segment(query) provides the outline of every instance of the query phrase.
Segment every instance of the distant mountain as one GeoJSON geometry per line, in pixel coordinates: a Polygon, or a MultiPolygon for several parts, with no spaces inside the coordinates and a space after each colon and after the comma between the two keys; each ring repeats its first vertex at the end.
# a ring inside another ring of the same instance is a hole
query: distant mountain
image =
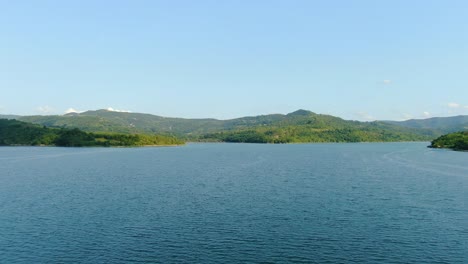
{"type": "Polygon", "coordinates": [[[97,110],[95,111],[89,111],[77,114],[69,114],[61,116],[28,116],[20,117],[19,120],[30,122],[53,127],[75,127],[86,131],[95,132],[108,132],[131,133],[157,133],[181,135],[192,133],[201,133],[223,129],[223,122],[213,119],[195,119],[169,118],[148,114],[137,113],[117,112],[105,110],[97,110]]]}
{"type": "Polygon", "coordinates": [[[425,119],[414,119],[403,121],[384,121],[387,123],[409,128],[424,129],[428,129],[436,131],[438,133],[442,134],[460,131],[468,130],[468,116],[464,115],[448,117],[436,117],[425,119]]]}
{"type": "Polygon", "coordinates": [[[246,117],[228,120],[206,119],[193,119],[162,117],[155,115],[139,113],[119,112],[104,110],[96,110],[79,113],[74,113],[61,116],[56,115],[52,116],[24,116],[17,118],[20,120],[53,127],[74,127],[93,132],[103,131],[108,132],[137,133],[162,133],[180,135],[197,135],[225,130],[237,129],[261,125],[266,125],[283,120],[287,116],[279,114],[266,115],[251,117],[246,117]]]}
{"type": "Polygon", "coordinates": [[[290,142],[345,142],[430,140],[440,135],[430,130],[404,127],[382,122],[361,122],[344,120],[334,116],[318,114],[305,110],[299,110],[285,115],[281,114],[275,114],[245,117],[227,120],[170,118],[148,114],[108,111],[110,110],[98,110],[57,116],[26,116],[18,117],[19,120],[38,124],[50,127],[75,128],[90,132],[140,133],[163,134],[169,134],[191,140],[212,141],[285,143],[290,142]]]}

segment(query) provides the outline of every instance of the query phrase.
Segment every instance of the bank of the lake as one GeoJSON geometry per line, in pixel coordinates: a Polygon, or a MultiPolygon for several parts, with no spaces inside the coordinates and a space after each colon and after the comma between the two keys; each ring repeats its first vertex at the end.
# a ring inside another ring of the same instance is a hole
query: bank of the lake
{"type": "Polygon", "coordinates": [[[150,146],[161,146],[180,145],[185,142],[173,136],[161,135],[129,134],[109,133],[91,133],[82,131],[76,128],[51,128],[34,124],[14,120],[0,119],[0,146],[49,146],[72,147],[127,147],[150,146]]]}

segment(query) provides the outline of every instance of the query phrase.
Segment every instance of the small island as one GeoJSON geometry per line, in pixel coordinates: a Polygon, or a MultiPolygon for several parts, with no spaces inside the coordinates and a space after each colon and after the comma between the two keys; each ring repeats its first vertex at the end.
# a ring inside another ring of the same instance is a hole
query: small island
{"type": "Polygon", "coordinates": [[[461,132],[457,132],[444,135],[436,139],[431,142],[430,148],[446,148],[459,151],[468,151],[468,131],[463,131],[461,132]]]}
{"type": "Polygon", "coordinates": [[[23,122],[15,120],[0,119],[0,146],[50,146],[73,147],[126,147],[149,146],[161,146],[180,145],[185,143],[183,141],[172,136],[160,135],[130,134],[112,133],[89,133],[76,128],[71,129],[65,128],[51,128],[30,123],[23,122]]]}

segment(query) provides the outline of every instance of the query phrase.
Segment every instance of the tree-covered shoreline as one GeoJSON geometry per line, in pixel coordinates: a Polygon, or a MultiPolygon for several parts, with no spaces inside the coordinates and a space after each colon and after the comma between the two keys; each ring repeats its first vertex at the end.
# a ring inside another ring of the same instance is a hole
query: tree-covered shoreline
{"type": "Polygon", "coordinates": [[[221,138],[227,134],[231,135],[248,133],[263,134],[267,139],[268,143],[327,142],[383,141],[391,141],[422,140],[429,141],[445,133],[439,129],[406,127],[381,121],[363,122],[348,120],[329,115],[319,114],[305,110],[300,110],[287,114],[274,114],[242,117],[233,119],[222,120],[206,118],[202,119],[192,119],[165,117],[140,113],[126,113],[103,110],[96,110],[64,115],[38,116],[17,116],[16,120],[57,128],[77,128],[86,132],[97,132],[131,134],[169,134],[188,141],[225,141],[221,138]]]}
{"type": "Polygon", "coordinates": [[[468,131],[464,131],[460,132],[457,132],[444,135],[439,137],[431,142],[430,148],[445,148],[460,151],[468,151],[468,131]]]}
{"type": "Polygon", "coordinates": [[[313,143],[366,142],[392,142],[415,141],[428,141],[434,137],[427,135],[414,133],[407,129],[400,129],[392,127],[382,123],[361,124],[361,123],[331,123],[319,123],[287,124],[264,126],[259,126],[247,129],[229,131],[207,134],[200,137],[200,141],[212,141],[246,143],[271,143],[275,144],[292,143],[313,143]]]}
{"type": "Polygon", "coordinates": [[[70,147],[127,147],[150,146],[161,146],[180,145],[185,143],[181,140],[172,136],[156,135],[132,134],[108,133],[89,133],[76,128],[71,129],[57,128],[50,128],[43,126],[23,122],[15,120],[0,119],[0,146],[47,146],[70,147]]]}
{"type": "MultiPolygon", "coordinates": [[[[285,115],[277,114],[246,117],[228,120],[167,118],[148,114],[134,113],[123,113],[104,110],[97,110],[59,116],[15,116],[16,120],[23,122],[22,131],[18,130],[18,136],[13,140],[4,137],[0,138],[0,145],[14,145],[18,143],[29,145],[84,146],[139,146],[162,145],[181,145],[184,141],[191,142],[216,142],[281,144],[288,143],[357,142],[389,142],[430,141],[442,134],[439,129],[405,127],[380,121],[364,122],[345,120],[335,116],[318,114],[305,110],[299,110],[285,115]],[[30,138],[26,137],[31,129],[35,131],[30,138]]],[[[460,118],[452,122],[462,126],[464,121],[460,118]]]]}

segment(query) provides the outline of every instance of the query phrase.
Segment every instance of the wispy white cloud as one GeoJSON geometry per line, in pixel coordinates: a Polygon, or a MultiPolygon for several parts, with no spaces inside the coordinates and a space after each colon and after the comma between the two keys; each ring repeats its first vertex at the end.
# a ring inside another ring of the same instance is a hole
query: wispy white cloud
{"type": "Polygon", "coordinates": [[[80,111],[73,108],[68,108],[65,112],[65,114],[74,113],[81,113],[84,111],[80,111]]]}
{"type": "Polygon", "coordinates": [[[115,112],[127,112],[128,113],[132,111],[127,110],[123,110],[115,109],[111,107],[109,107],[105,110],[115,112]]]}
{"type": "Polygon", "coordinates": [[[383,80],[383,84],[388,85],[392,84],[392,80],[385,79],[387,80],[383,80]]]}
{"type": "Polygon", "coordinates": [[[356,116],[361,120],[370,121],[372,121],[377,120],[373,116],[366,112],[359,112],[355,113],[355,115],[356,116]]]}
{"type": "Polygon", "coordinates": [[[451,102],[446,105],[450,108],[460,108],[461,106],[459,103],[451,102]]]}
{"type": "Polygon", "coordinates": [[[402,115],[401,113],[401,119],[399,119],[404,121],[405,120],[413,119],[413,116],[412,115],[407,113],[403,113],[402,115]]]}
{"type": "Polygon", "coordinates": [[[466,105],[454,102],[451,102],[447,104],[448,109],[449,107],[448,113],[452,114],[454,113],[466,112],[468,109],[468,105],[466,105]]]}
{"type": "Polygon", "coordinates": [[[47,105],[44,106],[40,106],[36,109],[37,111],[38,112],[42,114],[49,114],[55,110],[51,107],[47,105]]]}
{"type": "Polygon", "coordinates": [[[423,117],[427,118],[431,117],[431,116],[430,112],[426,111],[423,112],[423,117]]]}

